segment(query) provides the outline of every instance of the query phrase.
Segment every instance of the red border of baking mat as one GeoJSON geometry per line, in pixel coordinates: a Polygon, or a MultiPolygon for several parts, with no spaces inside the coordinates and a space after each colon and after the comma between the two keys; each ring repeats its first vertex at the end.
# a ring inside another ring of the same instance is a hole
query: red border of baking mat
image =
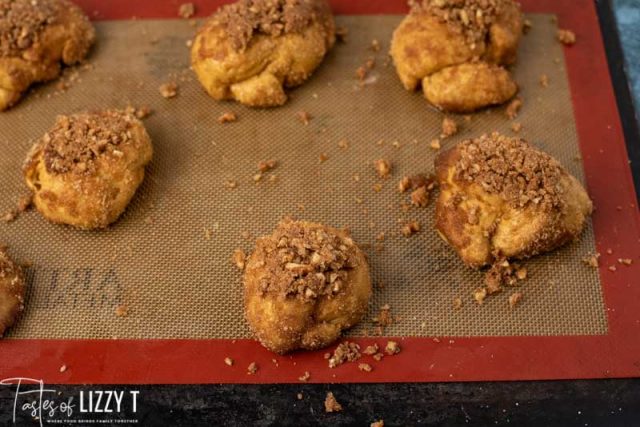
{"type": "MultiPolygon", "coordinates": [[[[557,13],[561,27],[571,28],[577,35],[577,44],[565,50],[576,121],[589,192],[597,207],[593,219],[598,251],[603,254],[600,273],[608,316],[609,334],[594,336],[432,338],[397,338],[403,349],[399,355],[385,358],[371,373],[359,372],[356,362],[329,370],[321,352],[304,352],[278,357],[251,340],[0,340],[0,378],[18,376],[44,379],[50,383],[184,384],[191,383],[271,383],[296,382],[305,370],[311,373],[310,382],[405,382],[640,377],[640,219],[619,116],[609,73],[594,2],[590,0],[523,0],[523,8],[526,12],[557,13]],[[607,266],[617,264],[616,257],[633,258],[634,264],[628,267],[619,265],[616,272],[609,271],[607,266]],[[254,361],[260,368],[256,375],[247,375],[247,366],[254,361]],[[235,359],[233,367],[224,365],[225,356],[235,359]],[[606,255],[607,248],[614,249],[614,255],[606,255]],[[63,372],[59,372],[62,365],[69,367],[63,372]]],[[[175,18],[180,1],[83,0],[79,2],[93,19],[175,18]]],[[[405,0],[333,0],[335,14],[378,14],[405,13],[405,0]]],[[[200,17],[208,15],[223,1],[194,1],[200,17]]],[[[386,338],[355,339],[364,345],[375,341],[384,346],[386,338]]]]}

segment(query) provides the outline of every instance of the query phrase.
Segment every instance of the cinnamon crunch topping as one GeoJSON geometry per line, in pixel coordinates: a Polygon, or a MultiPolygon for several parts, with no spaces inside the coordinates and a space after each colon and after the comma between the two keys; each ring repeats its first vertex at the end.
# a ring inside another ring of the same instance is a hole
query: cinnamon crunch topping
{"type": "Polygon", "coordinates": [[[441,22],[447,24],[450,30],[465,37],[465,41],[473,50],[477,43],[483,41],[487,36],[489,29],[492,24],[501,13],[506,4],[513,3],[511,0],[412,0],[409,3],[411,7],[411,13],[426,13],[435,17],[441,22]]]}
{"type": "Polygon", "coordinates": [[[328,229],[294,221],[286,221],[280,223],[275,232],[270,236],[259,240],[256,248],[265,264],[265,268],[270,274],[265,275],[261,283],[262,292],[274,292],[287,297],[295,297],[307,301],[312,301],[321,296],[332,296],[341,292],[346,285],[348,272],[356,266],[356,247],[351,238],[338,236],[328,229]]]}
{"type": "Polygon", "coordinates": [[[48,25],[55,23],[59,10],[59,2],[48,0],[0,0],[0,56],[19,56],[21,52],[29,48],[36,43],[43,29],[48,25]]]}
{"type": "Polygon", "coordinates": [[[60,174],[72,172],[81,174],[95,172],[95,162],[101,156],[110,154],[116,157],[124,155],[118,148],[133,138],[130,129],[132,123],[137,120],[132,114],[116,110],[107,110],[96,113],[84,113],[67,116],[62,115],[58,116],[54,127],[42,137],[40,143],[42,147],[45,166],[48,172],[55,174],[60,174]]]}
{"type": "Polygon", "coordinates": [[[218,13],[219,20],[226,26],[227,34],[234,48],[239,51],[244,51],[253,36],[259,34],[274,36],[290,33],[300,33],[312,22],[317,19],[321,11],[320,6],[321,2],[314,0],[240,0],[235,3],[222,7],[218,13]]]}
{"type": "Polygon", "coordinates": [[[462,142],[459,147],[459,158],[455,166],[456,179],[465,182],[476,183],[489,193],[499,195],[516,208],[523,208],[532,203],[548,210],[558,207],[562,203],[560,182],[564,172],[561,165],[549,155],[535,149],[522,139],[506,137],[495,132],[475,139],[462,142]]]}

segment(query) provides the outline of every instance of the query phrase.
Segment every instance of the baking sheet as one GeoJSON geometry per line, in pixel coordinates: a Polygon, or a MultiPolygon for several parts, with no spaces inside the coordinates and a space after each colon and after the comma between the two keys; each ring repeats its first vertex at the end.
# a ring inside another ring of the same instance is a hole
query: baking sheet
{"type": "MultiPolygon", "coordinates": [[[[513,311],[507,303],[508,292],[488,299],[481,307],[472,302],[471,291],[482,283],[482,274],[466,269],[433,230],[433,207],[403,211],[399,205],[407,199],[396,191],[397,181],[406,175],[432,172],[435,154],[428,143],[439,134],[443,115],[429,107],[420,95],[404,92],[387,57],[388,40],[400,16],[350,16],[337,19],[350,30],[347,44],[337,45],[310,82],[292,92],[289,104],[276,110],[252,110],[233,103],[219,103],[207,97],[189,69],[186,43],[195,30],[186,20],[97,22],[99,42],[90,58],[91,67],[77,70],[78,78],[61,94],[54,83],[36,88],[19,106],[0,116],[0,146],[6,154],[0,157],[0,200],[8,210],[25,190],[19,170],[30,144],[52,125],[56,114],[98,108],[148,105],[155,111],[145,122],[154,143],[155,157],[143,186],[122,219],[108,230],[90,233],[50,224],[34,212],[22,215],[14,224],[0,224],[0,240],[9,245],[15,258],[31,262],[26,313],[9,335],[13,338],[236,338],[249,337],[243,318],[241,276],[229,260],[235,248],[250,250],[255,237],[269,232],[285,214],[352,229],[355,240],[368,249],[376,289],[367,320],[348,334],[360,336],[373,332],[373,318],[386,303],[400,320],[385,329],[385,335],[412,336],[594,335],[607,333],[607,320],[597,270],[582,266],[581,259],[595,250],[591,227],[579,242],[526,263],[530,276],[520,285],[525,301],[513,311]],[[277,181],[253,182],[259,160],[278,159],[277,181]],[[378,59],[366,86],[360,87],[354,71],[373,55],[378,59]],[[371,162],[385,157],[394,167],[391,180],[378,180],[371,162]],[[415,219],[422,223],[423,231],[408,239],[399,235],[400,222],[415,219]],[[162,99],[157,86],[173,79],[180,85],[176,99],[162,99]],[[227,110],[238,114],[238,122],[222,125],[216,119],[227,110]],[[295,118],[298,111],[307,111],[313,118],[307,127],[295,118]],[[115,307],[126,303],[130,314],[123,318],[115,316],[115,307]],[[385,232],[384,249],[378,252],[374,247],[378,233],[385,232]],[[369,47],[373,38],[380,41],[383,49],[376,54],[369,47]],[[455,311],[451,301],[462,297],[463,307],[455,311]],[[238,189],[226,188],[226,180],[238,181],[238,189]],[[349,141],[347,149],[338,147],[341,140],[349,141]],[[380,192],[373,191],[374,184],[384,184],[380,192]],[[321,153],[329,158],[320,163],[321,153]]],[[[555,25],[549,15],[528,15],[534,29],[521,40],[519,65],[514,70],[525,104],[517,121],[523,124],[521,135],[560,160],[581,181],[583,174],[562,48],[553,38],[555,25]],[[549,76],[549,88],[538,84],[541,73],[549,76]]],[[[444,141],[443,150],[465,138],[494,130],[511,133],[502,108],[473,115],[470,122],[456,116],[462,132],[444,141]]]]}

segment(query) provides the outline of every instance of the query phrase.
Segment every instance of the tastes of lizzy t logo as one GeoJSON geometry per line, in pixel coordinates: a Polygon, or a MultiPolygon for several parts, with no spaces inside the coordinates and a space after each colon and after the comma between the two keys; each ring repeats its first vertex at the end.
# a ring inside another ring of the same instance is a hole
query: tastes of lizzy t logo
{"type": "Polygon", "coordinates": [[[47,424],[77,424],[94,423],[103,424],[112,421],[121,424],[138,424],[138,420],[133,417],[137,414],[139,390],[80,390],[77,395],[64,396],[56,390],[46,387],[43,380],[19,377],[0,380],[0,386],[5,386],[13,389],[13,396],[12,419],[14,424],[25,418],[30,418],[42,425],[47,424]]]}

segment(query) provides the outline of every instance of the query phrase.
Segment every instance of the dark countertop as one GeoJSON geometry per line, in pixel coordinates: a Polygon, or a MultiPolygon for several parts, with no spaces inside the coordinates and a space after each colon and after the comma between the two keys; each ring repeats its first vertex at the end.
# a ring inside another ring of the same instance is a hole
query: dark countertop
{"type": "Polygon", "coordinates": [[[640,0],[613,0],[615,14],[622,46],[624,51],[625,61],[625,68],[634,97],[637,112],[640,105],[640,6],[640,0]]]}

